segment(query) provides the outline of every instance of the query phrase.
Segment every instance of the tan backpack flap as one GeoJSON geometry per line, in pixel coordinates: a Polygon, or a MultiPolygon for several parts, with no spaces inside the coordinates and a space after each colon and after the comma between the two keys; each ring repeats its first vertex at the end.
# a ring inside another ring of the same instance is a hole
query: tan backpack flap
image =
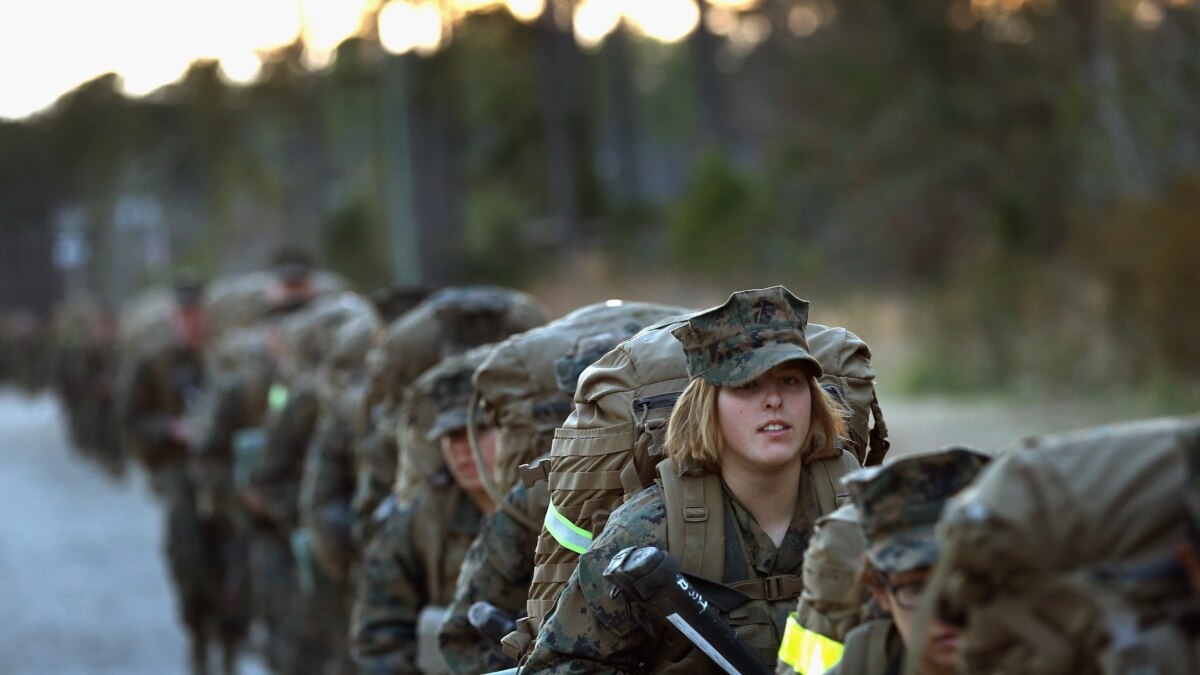
{"type": "MultiPolygon", "coordinates": [[[[997,665],[1019,669],[1006,672],[1070,673],[1095,671],[1096,647],[1118,638],[1123,625],[1136,635],[1153,615],[1163,613],[1164,601],[1139,599],[1136,592],[1119,591],[1130,609],[1124,624],[1103,600],[1107,591],[1095,585],[1088,573],[1100,566],[1119,568],[1170,556],[1185,535],[1184,472],[1182,448],[1200,441],[1200,416],[1108,426],[1042,438],[1013,450],[987,468],[974,485],[949,502],[938,529],[943,561],[929,587],[943,605],[965,613],[969,627],[967,661],[972,673],[995,672],[997,665]]],[[[1154,578],[1137,576],[1134,591],[1154,578]]]]}
{"type": "Polygon", "coordinates": [[[867,344],[853,333],[843,328],[824,326],[810,323],[806,334],[814,357],[821,363],[824,374],[820,380],[821,385],[836,389],[830,393],[848,408],[847,425],[850,433],[849,448],[861,463],[865,463],[870,452],[876,453],[878,457],[871,460],[871,464],[879,464],[888,448],[886,426],[876,397],[875,384],[876,374],[871,364],[871,352],[867,344]]]}
{"type": "Polygon", "coordinates": [[[804,586],[797,608],[797,622],[804,628],[839,642],[844,642],[846,633],[861,622],[864,615],[863,608],[869,597],[869,592],[859,577],[865,550],[865,542],[858,521],[858,513],[853,504],[847,504],[817,521],[811,538],[805,552],[802,571],[804,586]]]}
{"type": "Polygon", "coordinates": [[[1016,570],[1066,570],[1103,560],[1117,560],[1173,545],[1182,537],[1185,518],[1184,491],[1185,466],[1179,447],[1197,438],[1200,417],[1151,421],[1103,427],[1039,439],[1031,450],[1012,451],[984,471],[974,485],[950,503],[945,520],[986,528],[988,541],[980,548],[961,551],[965,563],[995,570],[998,555],[1016,570]],[[966,514],[959,505],[968,506],[972,511],[966,514]]]}

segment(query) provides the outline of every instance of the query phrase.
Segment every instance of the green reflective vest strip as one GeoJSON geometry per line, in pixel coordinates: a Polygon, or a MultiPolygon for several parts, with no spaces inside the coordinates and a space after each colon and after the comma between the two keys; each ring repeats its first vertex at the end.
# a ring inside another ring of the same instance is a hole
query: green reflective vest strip
{"type": "Polygon", "coordinates": [[[817,675],[825,672],[840,662],[844,649],[843,644],[815,632],[806,629],[796,621],[796,616],[794,612],[789,615],[778,655],[779,660],[787,664],[797,673],[804,675],[817,675]]]}
{"type": "Polygon", "coordinates": [[[280,383],[275,383],[269,388],[268,399],[269,410],[277,410],[281,409],[286,405],[289,395],[289,391],[287,387],[280,383]]]}
{"type": "Polygon", "coordinates": [[[559,512],[551,501],[548,507],[544,521],[545,528],[555,539],[563,547],[578,554],[584,554],[588,549],[592,541],[591,533],[577,526],[559,512]]]}

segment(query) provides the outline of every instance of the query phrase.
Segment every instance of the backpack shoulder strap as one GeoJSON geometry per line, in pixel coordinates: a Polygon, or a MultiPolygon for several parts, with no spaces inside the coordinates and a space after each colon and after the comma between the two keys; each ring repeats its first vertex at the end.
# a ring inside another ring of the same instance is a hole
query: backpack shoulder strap
{"type": "Polygon", "coordinates": [[[809,466],[820,512],[818,517],[831,513],[844,504],[848,502],[850,498],[848,490],[841,484],[841,478],[847,474],[859,468],[858,462],[850,452],[842,451],[839,457],[828,458],[814,462],[809,466]]]}
{"type": "Polygon", "coordinates": [[[681,472],[669,457],[656,466],[663,487],[667,516],[668,551],[679,558],[683,572],[719,582],[723,579],[725,552],[725,530],[722,488],[719,475],[706,472],[681,472]]]}

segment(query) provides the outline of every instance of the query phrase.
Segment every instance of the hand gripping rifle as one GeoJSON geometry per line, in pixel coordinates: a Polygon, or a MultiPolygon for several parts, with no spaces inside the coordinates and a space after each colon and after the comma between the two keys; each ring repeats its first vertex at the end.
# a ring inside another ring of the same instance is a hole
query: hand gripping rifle
{"type": "Polygon", "coordinates": [[[716,607],[682,574],[678,561],[667,552],[655,547],[630,547],[619,552],[602,573],[622,593],[656,615],[666,619],[717,665],[731,675],[772,675],[774,671],[741,639],[721,616],[716,607]]]}

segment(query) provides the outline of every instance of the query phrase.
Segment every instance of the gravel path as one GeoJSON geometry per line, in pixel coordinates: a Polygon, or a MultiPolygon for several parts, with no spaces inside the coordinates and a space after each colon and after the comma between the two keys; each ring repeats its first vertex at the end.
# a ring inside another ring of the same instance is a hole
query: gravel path
{"type": "MultiPolygon", "coordinates": [[[[69,449],[55,401],[48,397],[27,398],[10,390],[0,390],[0,604],[0,673],[7,675],[167,675],[186,672],[186,643],[177,616],[160,545],[163,527],[161,510],[140,472],[131,472],[123,482],[114,481],[69,449]]],[[[242,670],[244,675],[262,670],[249,662],[242,670]]]]}

